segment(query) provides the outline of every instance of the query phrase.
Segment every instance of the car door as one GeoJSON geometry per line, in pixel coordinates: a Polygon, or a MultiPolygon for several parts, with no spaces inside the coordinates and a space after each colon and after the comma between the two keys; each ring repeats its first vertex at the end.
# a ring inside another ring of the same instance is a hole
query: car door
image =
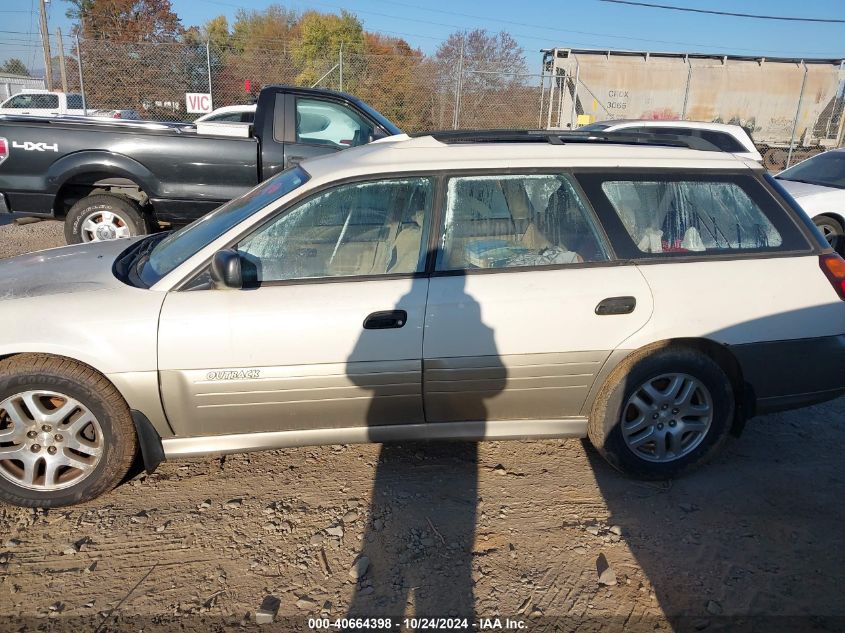
{"type": "Polygon", "coordinates": [[[433,181],[425,176],[351,183],[335,186],[291,207],[236,243],[246,283],[242,290],[201,289],[171,292],[165,300],[160,319],[159,352],[161,393],[167,415],[176,433],[187,436],[355,427],[422,422],[421,369],[423,324],[428,281],[424,274],[424,233],[433,195],[433,181]]]}
{"type": "Polygon", "coordinates": [[[494,174],[455,176],[448,180],[435,273],[431,280],[427,305],[423,351],[425,416],[429,422],[550,419],[578,416],[596,376],[610,353],[650,319],[652,304],[648,286],[636,268],[614,262],[605,238],[575,182],[566,173],[545,174],[494,174]]]}
{"type": "Polygon", "coordinates": [[[342,102],[309,95],[289,94],[287,108],[290,113],[285,124],[293,132],[287,136],[285,148],[286,168],[309,158],[335,152],[368,143],[375,132],[375,124],[357,110],[342,102]]]}

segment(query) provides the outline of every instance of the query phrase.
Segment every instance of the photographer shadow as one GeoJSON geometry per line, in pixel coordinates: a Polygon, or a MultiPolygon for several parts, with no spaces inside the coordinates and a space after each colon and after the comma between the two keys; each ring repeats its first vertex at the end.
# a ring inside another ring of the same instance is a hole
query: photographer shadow
{"type": "MultiPolygon", "coordinates": [[[[467,421],[458,442],[420,442],[384,443],[380,450],[373,483],[372,496],[357,567],[367,566],[357,582],[348,612],[348,617],[391,618],[395,626],[404,617],[466,619],[470,629],[475,617],[475,602],[472,564],[478,500],[478,441],[484,438],[488,412],[485,401],[501,392],[505,387],[506,370],[496,352],[493,330],[482,322],[479,304],[465,292],[462,283],[454,296],[461,327],[470,329],[481,348],[495,352],[478,360],[479,369],[453,371],[454,378],[446,382],[428,382],[425,390],[427,421],[433,425],[467,421]],[[436,419],[440,410],[458,411],[457,416],[446,420],[436,419]],[[483,372],[483,378],[472,391],[469,380],[478,379],[483,372]]],[[[372,441],[381,441],[379,429],[392,407],[390,386],[372,387],[372,380],[349,371],[350,379],[361,385],[366,380],[373,395],[367,416],[372,441]]],[[[371,331],[364,330],[350,358],[350,364],[360,348],[376,344],[378,337],[371,331]]],[[[409,322],[405,327],[423,327],[409,322]]],[[[401,298],[396,308],[401,310],[403,302],[401,298]]]]}

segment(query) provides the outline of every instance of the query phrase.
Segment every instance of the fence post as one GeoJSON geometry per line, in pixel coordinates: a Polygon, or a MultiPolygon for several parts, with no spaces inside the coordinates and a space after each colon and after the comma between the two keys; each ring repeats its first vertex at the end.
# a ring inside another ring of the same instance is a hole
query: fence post
{"type": "Polygon", "coordinates": [[[682,112],[681,119],[686,120],[687,116],[686,116],[688,104],[688,100],[691,82],[692,65],[687,55],[686,59],[688,66],[688,72],[686,82],[682,112]]]}
{"type": "Polygon", "coordinates": [[[459,121],[459,114],[461,98],[462,86],[463,58],[464,54],[464,39],[462,35],[457,72],[456,83],[456,89],[453,118],[453,129],[457,129],[459,121]]]}
{"type": "Polygon", "coordinates": [[[343,48],[344,44],[342,40],[340,44],[339,55],[339,90],[343,92],[343,48]]]}
{"type": "Polygon", "coordinates": [[[542,128],[543,105],[544,103],[545,77],[545,64],[541,64],[540,85],[540,98],[539,102],[538,123],[538,129],[542,128]]]}
{"type": "Polygon", "coordinates": [[[76,33],[75,37],[77,53],[77,62],[80,86],[80,92],[82,96],[83,104],[83,115],[87,117],[87,99],[85,93],[83,78],[83,65],[79,37],[78,33],[76,33]]]}
{"type": "Polygon", "coordinates": [[[802,80],[798,103],[793,124],[790,141],[786,164],[786,168],[789,168],[791,161],[795,136],[802,104],[805,85],[807,76],[808,68],[803,59],[801,63],[804,65],[804,72],[802,80]]]}
{"type": "Polygon", "coordinates": [[[214,101],[212,91],[212,74],[210,60],[210,38],[206,43],[206,56],[207,68],[208,88],[208,92],[210,97],[211,103],[213,108],[214,101]]]}
{"type": "Polygon", "coordinates": [[[576,114],[576,108],[578,85],[580,78],[580,63],[576,57],[576,73],[573,85],[572,102],[570,117],[570,123],[569,130],[575,130],[576,114]]]}
{"type": "Polygon", "coordinates": [[[546,129],[551,129],[552,117],[552,111],[554,103],[555,90],[557,86],[557,69],[554,61],[550,73],[550,94],[548,103],[547,118],[546,129]]]}

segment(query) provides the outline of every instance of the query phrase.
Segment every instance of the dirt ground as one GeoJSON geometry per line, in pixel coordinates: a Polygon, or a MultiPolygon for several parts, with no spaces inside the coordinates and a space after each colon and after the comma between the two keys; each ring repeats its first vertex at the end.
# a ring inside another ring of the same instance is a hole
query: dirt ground
{"type": "MultiPolygon", "coordinates": [[[[708,466],[678,481],[644,483],[621,477],[580,441],[557,441],[341,446],[284,450],[162,465],[154,475],[139,474],[95,502],[63,510],[35,511],[0,505],[0,631],[112,631],[335,630],[309,618],[368,618],[469,615],[479,631],[488,625],[514,631],[845,631],[845,398],[809,409],[757,418],[708,466]]],[[[53,222],[0,228],[0,244],[28,243],[23,228],[38,235],[30,250],[61,233],[53,222]]]]}

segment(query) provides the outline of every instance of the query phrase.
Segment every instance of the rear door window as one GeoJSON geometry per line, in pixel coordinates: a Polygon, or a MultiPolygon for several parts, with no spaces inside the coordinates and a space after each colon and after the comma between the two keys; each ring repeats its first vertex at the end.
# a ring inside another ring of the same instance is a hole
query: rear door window
{"type": "Polygon", "coordinates": [[[569,176],[565,174],[540,174],[510,175],[500,174],[457,177],[448,180],[446,208],[441,233],[441,245],[438,250],[437,271],[443,271],[531,267],[605,261],[610,258],[596,223],[569,176]]]}
{"type": "Polygon", "coordinates": [[[771,252],[809,249],[809,245],[793,221],[756,179],[745,176],[724,176],[720,175],[693,177],[676,174],[655,175],[651,174],[597,176],[592,174],[579,176],[594,203],[602,209],[602,215],[609,233],[618,241],[617,251],[630,257],[667,257],[717,255],[735,252],[771,252]]]}

